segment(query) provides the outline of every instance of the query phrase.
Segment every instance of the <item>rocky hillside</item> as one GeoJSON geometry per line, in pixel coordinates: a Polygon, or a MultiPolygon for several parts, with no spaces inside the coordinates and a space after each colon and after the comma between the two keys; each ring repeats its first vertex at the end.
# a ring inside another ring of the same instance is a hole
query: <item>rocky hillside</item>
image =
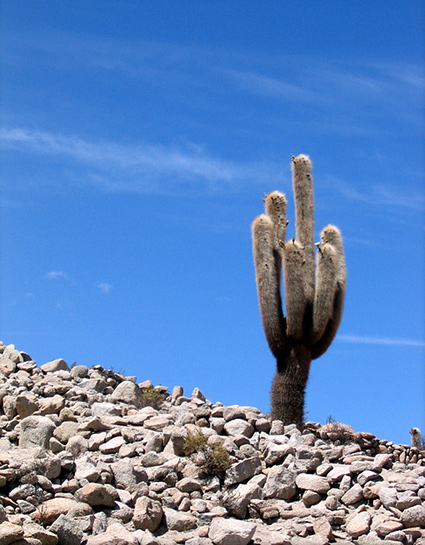
{"type": "Polygon", "coordinates": [[[150,381],[137,385],[135,377],[126,377],[101,367],[70,366],[60,359],[38,366],[28,355],[0,343],[0,545],[173,545],[180,542],[189,545],[316,545],[357,543],[363,545],[425,544],[425,452],[380,440],[368,433],[355,433],[347,426],[335,423],[324,426],[308,422],[303,431],[269,419],[256,408],[213,404],[196,388],[190,396],[185,396],[181,387],[175,387],[170,395],[164,387],[153,388],[150,381]]]}

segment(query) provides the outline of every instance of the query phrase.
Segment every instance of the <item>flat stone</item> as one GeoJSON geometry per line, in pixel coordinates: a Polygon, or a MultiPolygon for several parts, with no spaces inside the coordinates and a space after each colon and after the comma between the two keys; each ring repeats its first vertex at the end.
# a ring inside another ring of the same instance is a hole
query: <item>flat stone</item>
{"type": "Polygon", "coordinates": [[[381,537],[385,537],[389,534],[396,531],[400,530],[403,528],[403,524],[399,521],[393,520],[385,520],[375,526],[374,528],[377,534],[381,537]]]}
{"type": "MultiPolygon", "coordinates": [[[[140,545],[140,542],[134,532],[131,532],[122,525],[118,523],[114,523],[109,526],[105,532],[94,536],[89,537],[87,541],[87,545],[140,545]]],[[[159,542],[151,541],[152,545],[155,543],[161,543],[159,542]]]]}
{"type": "Polygon", "coordinates": [[[188,513],[184,513],[173,509],[165,508],[164,513],[166,524],[169,531],[187,532],[197,526],[197,521],[196,517],[188,513]]]}
{"type": "Polygon", "coordinates": [[[58,497],[44,502],[39,506],[37,511],[31,514],[32,518],[37,521],[42,517],[43,523],[48,525],[53,523],[61,514],[65,514],[71,517],[84,516],[94,514],[92,509],[86,502],[79,502],[73,499],[67,498],[62,498],[58,497]]]}
{"type": "Polygon", "coordinates": [[[99,446],[99,450],[104,454],[112,454],[117,453],[122,446],[126,444],[126,443],[125,439],[121,436],[117,436],[104,443],[99,446]]]}
{"type": "Polygon", "coordinates": [[[315,475],[304,473],[300,473],[296,478],[296,483],[297,487],[303,490],[309,490],[321,494],[325,494],[330,490],[330,485],[326,478],[315,475]]]}
{"type": "Polygon", "coordinates": [[[144,427],[150,430],[156,431],[160,431],[171,424],[170,420],[167,417],[163,416],[154,416],[154,417],[147,419],[144,423],[144,427]]]}
{"type": "Polygon", "coordinates": [[[188,477],[184,477],[184,478],[177,482],[176,484],[176,488],[182,492],[185,492],[190,493],[196,490],[201,490],[201,484],[196,479],[188,477]]]}
{"type": "Polygon", "coordinates": [[[326,476],[328,480],[332,483],[334,483],[338,482],[346,475],[350,475],[351,473],[350,468],[344,465],[340,464],[333,468],[326,476]]]}
{"type": "Polygon", "coordinates": [[[357,538],[362,535],[368,533],[370,527],[371,521],[371,515],[367,512],[362,512],[357,514],[351,519],[347,525],[346,530],[349,535],[353,538],[357,538]]]}
{"type": "Polygon", "coordinates": [[[242,521],[238,521],[218,517],[213,519],[209,531],[208,536],[215,545],[248,545],[255,532],[256,527],[253,523],[242,521]]]}
{"type": "Polygon", "coordinates": [[[40,369],[45,373],[54,373],[58,371],[70,371],[70,369],[66,362],[62,359],[55,359],[55,360],[48,362],[43,365],[41,365],[40,369]]]}
{"type": "Polygon", "coordinates": [[[245,481],[249,479],[258,473],[262,471],[261,461],[258,456],[254,456],[241,461],[234,464],[226,471],[225,482],[225,486],[230,486],[245,481]]]}
{"type": "Polygon", "coordinates": [[[343,495],[341,499],[342,503],[343,503],[348,506],[355,504],[363,499],[363,491],[361,486],[357,483],[352,487],[343,495]]]}

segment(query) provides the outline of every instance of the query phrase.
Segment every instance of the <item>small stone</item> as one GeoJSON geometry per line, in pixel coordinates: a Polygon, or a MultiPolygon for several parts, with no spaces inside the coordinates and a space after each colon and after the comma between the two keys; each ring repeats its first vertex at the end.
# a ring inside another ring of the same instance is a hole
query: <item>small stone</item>
{"type": "Polygon", "coordinates": [[[69,439],[77,434],[78,428],[78,423],[71,421],[65,421],[57,427],[54,431],[53,436],[63,444],[66,445],[69,439]]]}
{"type": "Polygon", "coordinates": [[[173,388],[172,395],[172,401],[174,401],[179,397],[183,396],[184,391],[182,386],[176,386],[173,388]]]}
{"type": "Polygon", "coordinates": [[[83,365],[76,365],[72,367],[71,366],[70,373],[72,378],[86,378],[88,375],[88,371],[89,371],[88,367],[87,367],[83,365]]]}
{"type": "Polygon", "coordinates": [[[422,500],[412,492],[407,491],[398,494],[397,499],[395,506],[396,508],[402,511],[416,505],[420,505],[422,500]]]}
{"type": "MultiPolygon", "coordinates": [[[[58,537],[54,531],[45,529],[43,526],[34,522],[25,522],[23,527],[26,540],[32,539],[36,539],[40,541],[44,545],[56,545],[58,542],[58,537]]],[[[64,545],[68,545],[66,542],[64,545]]]]}
{"type": "Polygon", "coordinates": [[[334,483],[339,482],[345,475],[349,475],[352,473],[351,472],[349,467],[344,465],[339,465],[335,467],[326,475],[326,476],[328,480],[332,483],[334,483]]]}
{"type": "Polygon", "coordinates": [[[66,450],[71,453],[74,458],[77,458],[82,455],[86,453],[88,449],[88,440],[83,437],[79,435],[75,435],[69,439],[66,446],[66,450]]]}
{"type": "Polygon", "coordinates": [[[123,525],[119,523],[109,525],[105,533],[101,533],[97,535],[89,537],[87,541],[87,545],[140,545],[140,542],[137,537],[134,533],[129,531],[123,525]]]}

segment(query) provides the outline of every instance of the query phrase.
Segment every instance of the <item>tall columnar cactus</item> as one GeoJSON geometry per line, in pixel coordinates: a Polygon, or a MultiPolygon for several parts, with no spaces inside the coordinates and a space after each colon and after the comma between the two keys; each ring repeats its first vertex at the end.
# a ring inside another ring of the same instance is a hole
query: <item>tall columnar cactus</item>
{"type": "Polygon", "coordinates": [[[287,201],[284,194],[274,191],[265,197],[265,214],[258,216],[252,224],[253,248],[257,287],[262,321],[268,344],[277,361],[277,370],[273,381],[271,397],[272,405],[271,410],[272,418],[302,426],[304,419],[304,396],[311,360],[319,357],[328,349],[338,329],[342,315],[346,283],[345,259],[340,231],[331,224],[322,230],[320,243],[314,244],[314,213],[313,182],[311,172],[311,162],[307,156],[292,157],[293,185],[295,204],[295,238],[285,243],[287,221],[286,216],[287,201]],[[286,318],[283,314],[281,292],[281,271],[283,265],[286,318]]]}

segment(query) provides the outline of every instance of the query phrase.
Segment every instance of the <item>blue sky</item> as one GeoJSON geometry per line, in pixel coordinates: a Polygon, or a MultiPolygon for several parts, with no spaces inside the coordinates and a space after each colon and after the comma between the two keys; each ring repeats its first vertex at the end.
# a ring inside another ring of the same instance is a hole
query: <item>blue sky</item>
{"type": "Polygon", "coordinates": [[[306,399],[307,419],[323,423],[329,417],[396,443],[409,443],[409,428],[416,425],[425,433],[424,126],[424,1],[335,2],[277,1],[117,1],[87,2],[2,0],[1,83],[1,340],[29,353],[39,365],[57,357],[88,366],[98,364],[166,386],[182,385],[187,395],[198,386],[212,402],[256,406],[267,413],[275,364],[262,331],[255,284],[249,224],[263,210],[262,195],[276,188],[288,194],[288,237],[293,236],[294,216],[291,182],[291,154],[308,153],[314,168],[317,237],[322,227],[332,222],[342,230],[348,270],[346,305],[339,333],[327,353],[312,364],[306,399]]]}

